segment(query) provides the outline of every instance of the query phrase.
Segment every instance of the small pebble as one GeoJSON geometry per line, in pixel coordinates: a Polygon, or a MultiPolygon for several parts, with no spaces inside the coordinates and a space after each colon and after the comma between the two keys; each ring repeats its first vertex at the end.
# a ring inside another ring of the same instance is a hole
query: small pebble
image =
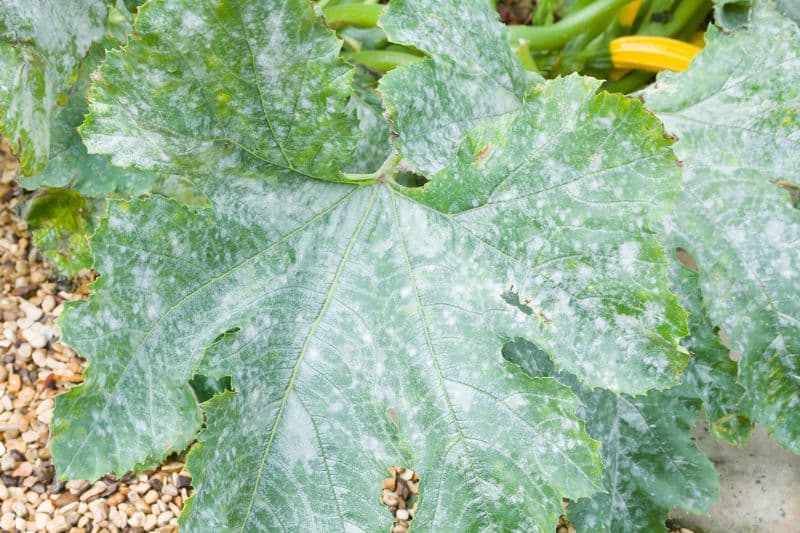
{"type": "Polygon", "coordinates": [[[30,344],[34,348],[42,348],[46,346],[48,341],[44,331],[41,327],[36,327],[37,323],[28,328],[22,331],[22,335],[30,344]]]}
{"type": "Polygon", "coordinates": [[[152,504],[159,500],[159,494],[154,490],[150,490],[150,491],[146,493],[143,499],[147,504],[152,504]]]}
{"type": "Polygon", "coordinates": [[[43,311],[49,313],[55,308],[56,304],[56,300],[52,295],[48,294],[42,299],[41,307],[43,311]]]}
{"type": "Polygon", "coordinates": [[[142,511],[137,511],[131,516],[128,521],[128,525],[135,528],[144,526],[145,515],[142,511]]]}
{"type": "Polygon", "coordinates": [[[21,501],[17,501],[12,504],[12,509],[16,516],[24,518],[28,514],[26,506],[21,501]]]}

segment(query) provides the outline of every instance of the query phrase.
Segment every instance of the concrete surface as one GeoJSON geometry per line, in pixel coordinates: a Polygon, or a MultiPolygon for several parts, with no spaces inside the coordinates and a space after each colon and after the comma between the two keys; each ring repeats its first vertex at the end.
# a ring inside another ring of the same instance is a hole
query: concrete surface
{"type": "Polygon", "coordinates": [[[800,533],[800,457],[785,450],[773,442],[762,427],[757,427],[747,445],[742,448],[736,448],[716,440],[707,432],[705,421],[701,420],[694,432],[697,444],[715,464],[720,475],[720,498],[713,506],[709,516],[691,515],[687,513],[675,511],[670,515],[681,525],[692,529],[697,533],[800,533]]]}

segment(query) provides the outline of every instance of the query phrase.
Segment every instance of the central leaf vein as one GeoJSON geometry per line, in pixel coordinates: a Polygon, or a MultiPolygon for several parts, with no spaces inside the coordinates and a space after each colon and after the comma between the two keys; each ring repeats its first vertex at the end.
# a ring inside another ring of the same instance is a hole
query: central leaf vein
{"type": "MultiPolygon", "coordinates": [[[[378,187],[373,188],[368,204],[345,249],[334,275],[319,312],[311,325],[294,365],[288,382],[281,398],[281,402],[270,432],[268,440],[263,452],[249,502],[240,530],[244,531],[250,519],[256,496],[271,448],[278,431],[289,396],[293,389],[305,356],[319,326],[324,318],[330,304],[334,300],[339,281],[353,249],[373,207],[377,193],[378,187]]],[[[344,521],[340,511],[339,516],[344,531],[344,521]]]]}

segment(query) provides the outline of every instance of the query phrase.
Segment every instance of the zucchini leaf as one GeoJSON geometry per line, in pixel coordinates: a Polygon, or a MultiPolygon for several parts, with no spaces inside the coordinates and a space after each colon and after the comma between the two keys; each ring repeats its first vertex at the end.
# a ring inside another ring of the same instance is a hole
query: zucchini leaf
{"type": "Polygon", "coordinates": [[[354,150],[359,131],[355,115],[347,111],[353,73],[338,57],[340,45],[333,32],[314,20],[314,10],[311,2],[284,2],[281,9],[273,2],[221,2],[217,4],[153,1],[140,7],[136,28],[138,33],[123,50],[110,51],[89,98],[95,102],[84,126],[91,133],[83,137],[90,153],[110,153],[115,164],[171,174],[197,173],[246,164],[274,169],[276,173],[299,174],[335,181],[344,180],[340,167],[341,154],[354,150]],[[137,111],[120,114],[122,107],[137,111]]]}
{"type": "MultiPolygon", "coordinates": [[[[90,361],[85,383],[57,398],[51,445],[60,477],[90,477],[147,464],[188,445],[206,420],[188,459],[196,490],[181,520],[186,530],[376,530],[393,520],[379,500],[381,478],[392,464],[415,469],[422,480],[416,524],[421,530],[540,530],[556,523],[562,497],[585,498],[601,489],[600,452],[575,413],[581,404],[569,388],[548,377],[532,377],[502,357],[501,346],[508,338],[528,338],[544,348],[555,363],[590,384],[633,393],[675,385],[689,357],[678,342],[686,333],[686,315],[668,289],[667,258],[652,232],[653,218],[670,209],[681,174],[659,123],[637,100],[597,93],[598,81],[571,77],[525,87],[517,111],[474,124],[459,143],[441,147],[444,164],[424,188],[406,188],[396,182],[409,165],[394,153],[374,175],[342,175],[363,130],[347,108],[353,71],[337,59],[338,42],[305,0],[150,1],[142,8],[127,48],[110,53],[91,91],[90,115],[80,130],[90,149],[144,170],[183,174],[208,198],[209,206],[194,210],[162,197],[110,202],[109,214],[91,240],[99,277],[90,300],[69,304],[60,323],[64,339],[90,361]],[[230,379],[231,389],[200,405],[189,383],[195,375],[230,379]]],[[[495,33],[479,31],[490,10],[486,4],[436,1],[443,11],[464,7],[464,30],[477,50],[499,48],[495,33]]],[[[418,0],[415,11],[424,17],[434,2],[418,0]]]]}
{"type": "Polygon", "coordinates": [[[725,331],[733,348],[742,354],[737,381],[747,390],[747,402],[752,404],[751,418],[767,427],[782,446],[800,453],[800,270],[800,214],[781,184],[800,182],[800,28],[764,1],[753,7],[747,26],[728,35],[712,27],[706,34],[707,45],[684,74],[661,74],[655,87],[644,91],[645,104],[664,122],[668,131],[680,138],[673,148],[685,165],[684,187],[677,202],[676,214],[665,221],[669,246],[687,249],[698,262],[703,304],[711,322],[725,331]]]}
{"type": "Polygon", "coordinates": [[[578,531],[597,532],[650,532],[666,531],[665,522],[670,508],[680,507],[690,512],[705,513],[718,495],[718,477],[713,465],[695,445],[689,434],[700,412],[700,401],[694,396],[692,388],[685,384],[663,391],[652,391],[645,396],[631,396],[582,386],[574,376],[558,373],[542,351],[528,341],[517,339],[503,346],[503,354],[507,359],[518,364],[532,376],[552,376],[570,385],[583,404],[577,413],[585,420],[588,433],[600,441],[603,455],[605,492],[569,503],[568,515],[578,531]]]}
{"type": "Polygon", "coordinates": [[[80,270],[92,266],[92,258],[89,242],[89,236],[97,226],[96,214],[102,212],[105,201],[85,197],[72,190],[52,188],[40,191],[28,204],[25,215],[32,232],[34,245],[66,275],[76,275],[80,270]]]}
{"type": "Polygon", "coordinates": [[[64,106],[53,113],[49,124],[50,146],[49,165],[35,175],[20,179],[22,187],[32,190],[41,187],[69,188],[85,196],[94,198],[109,194],[139,195],[150,190],[158,178],[155,173],[138,171],[130,168],[122,168],[111,165],[107,156],[88,154],[77,130],[88,111],[87,95],[93,72],[105,57],[106,51],[120,45],[132,27],[129,15],[109,6],[106,31],[102,39],[95,43],[81,63],[77,72],[77,80],[69,89],[64,106]]]}

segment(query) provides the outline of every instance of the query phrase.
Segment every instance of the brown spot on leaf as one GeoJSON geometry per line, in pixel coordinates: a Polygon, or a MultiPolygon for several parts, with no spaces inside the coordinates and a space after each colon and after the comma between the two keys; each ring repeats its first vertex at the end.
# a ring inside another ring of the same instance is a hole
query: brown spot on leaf
{"type": "Polygon", "coordinates": [[[693,256],[686,250],[679,247],[675,249],[675,255],[681,264],[687,268],[695,272],[699,270],[697,263],[693,256]]]}
{"type": "Polygon", "coordinates": [[[799,203],[800,197],[800,185],[796,183],[789,180],[771,180],[771,183],[777,185],[781,187],[788,192],[792,202],[792,205],[797,208],[799,203]]]}
{"type": "Polygon", "coordinates": [[[393,408],[387,408],[387,413],[390,419],[395,427],[398,428],[400,427],[400,421],[397,413],[395,409],[393,408]]]}
{"type": "Polygon", "coordinates": [[[476,156],[474,160],[474,164],[477,165],[483,164],[489,157],[494,150],[495,146],[491,143],[489,143],[480,150],[476,156]]]}

